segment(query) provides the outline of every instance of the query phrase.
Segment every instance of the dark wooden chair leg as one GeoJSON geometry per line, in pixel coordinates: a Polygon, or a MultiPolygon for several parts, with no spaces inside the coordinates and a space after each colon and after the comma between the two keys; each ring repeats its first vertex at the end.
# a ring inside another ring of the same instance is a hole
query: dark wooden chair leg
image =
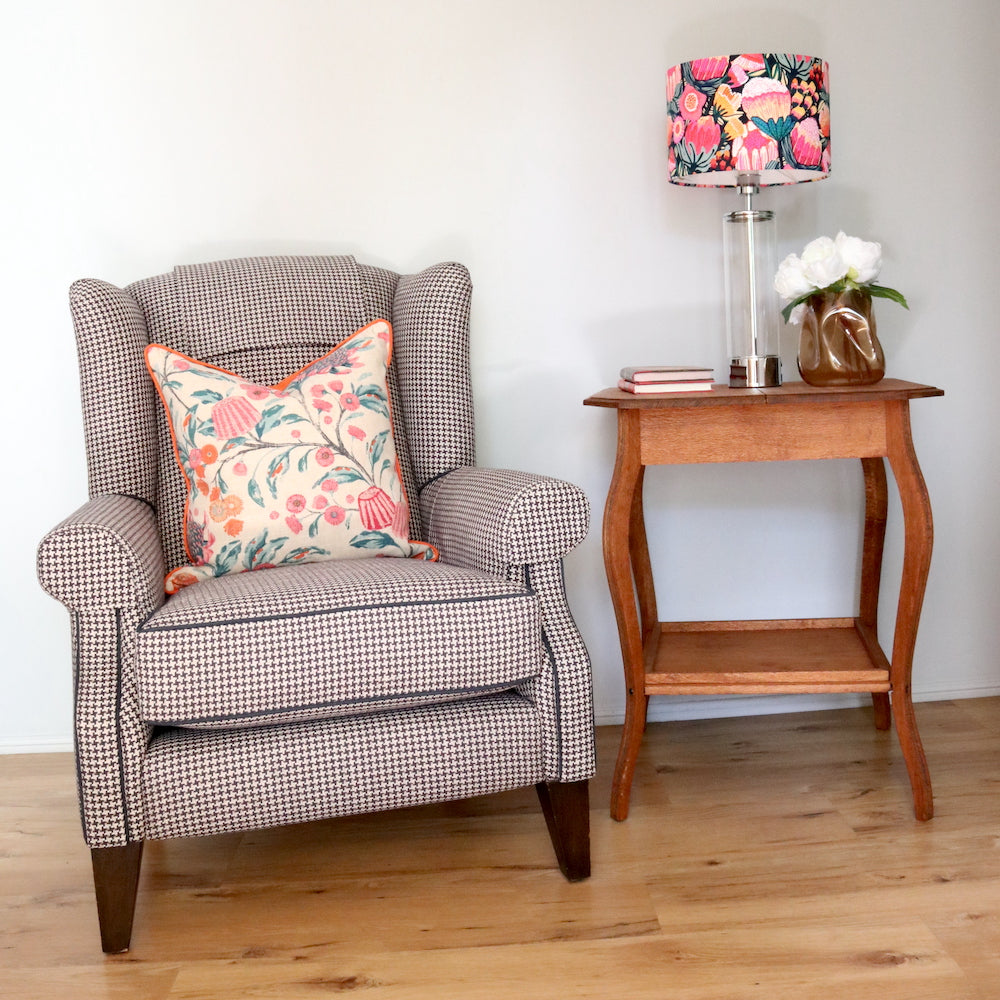
{"type": "Polygon", "coordinates": [[[575,882],[588,878],[591,874],[590,839],[589,782],[585,781],[562,783],[553,782],[536,784],[536,789],[560,869],[568,881],[575,882]]]}
{"type": "Polygon", "coordinates": [[[119,847],[95,848],[91,850],[96,898],[103,951],[109,955],[128,951],[130,944],[143,845],[143,841],[135,841],[119,847]]]}

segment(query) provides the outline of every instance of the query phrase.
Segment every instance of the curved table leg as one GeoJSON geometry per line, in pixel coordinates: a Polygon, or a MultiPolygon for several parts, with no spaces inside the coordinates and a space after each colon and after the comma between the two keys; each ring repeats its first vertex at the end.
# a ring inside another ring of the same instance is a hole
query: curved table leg
{"type": "MultiPolygon", "coordinates": [[[[629,555],[631,560],[632,572],[639,612],[640,633],[644,645],[652,630],[659,626],[649,551],[644,519],[643,500],[643,489],[645,466],[640,465],[633,492],[629,528],[629,555]]],[[[642,724],[644,732],[648,715],[649,696],[645,694],[642,706],[642,724]]],[[[646,674],[643,667],[643,683],[646,674]]]]}
{"type": "Polygon", "coordinates": [[[643,487],[645,467],[640,465],[633,490],[629,524],[629,554],[639,612],[640,631],[644,642],[659,623],[653,584],[652,570],[645,527],[643,507],[643,487]]]}
{"type": "Polygon", "coordinates": [[[929,771],[917,728],[911,693],[912,662],[916,633],[929,571],[933,537],[932,517],[928,494],[912,443],[907,401],[887,402],[887,452],[901,500],[904,525],[904,553],[901,585],[891,663],[892,712],[913,792],[915,816],[922,821],[933,816],[933,801],[929,771]]]}
{"type": "MultiPolygon", "coordinates": [[[[865,496],[865,517],[860,594],[859,622],[869,630],[873,641],[877,641],[877,625],[879,594],[887,517],[888,493],[884,460],[880,457],[861,459],[864,476],[865,496]]],[[[889,694],[875,691],[872,696],[876,729],[883,730],[891,729],[891,711],[889,694]]]]}
{"type": "MultiPolygon", "coordinates": [[[[603,542],[605,565],[622,650],[626,695],[625,720],[613,781],[610,812],[613,819],[621,821],[627,817],[634,769],[645,725],[647,700],[644,688],[644,665],[643,646],[633,570],[633,539],[645,538],[644,529],[640,537],[642,468],[639,451],[638,412],[621,409],[618,415],[618,444],[616,461],[604,513],[603,542]]],[[[642,613],[648,613],[651,589],[640,583],[637,588],[641,599],[646,602],[642,613]]]]}

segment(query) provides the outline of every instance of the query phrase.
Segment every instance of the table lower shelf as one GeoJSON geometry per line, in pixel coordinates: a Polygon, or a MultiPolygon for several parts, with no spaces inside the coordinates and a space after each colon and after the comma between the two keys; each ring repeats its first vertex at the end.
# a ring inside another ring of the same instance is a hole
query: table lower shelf
{"type": "Polygon", "coordinates": [[[645,695],[805,693],[832,692],[890,692],[890,664],[871,630],[853,618],[763,621],[728,621],[660,623],[652,629],[645,643],[645,695]]]}

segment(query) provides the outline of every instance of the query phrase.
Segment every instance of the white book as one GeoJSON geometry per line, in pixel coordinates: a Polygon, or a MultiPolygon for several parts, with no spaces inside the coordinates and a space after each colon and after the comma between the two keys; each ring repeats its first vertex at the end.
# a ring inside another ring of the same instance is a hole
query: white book
{"type": "Polygon", "coordinates": [[[622,368],[619,374],[619,378],[636,383],[667,382],[700,381],[712,381],[714,377],[714,370],[706,367],[680,366],[665,366],[649,365],[622,368]]]}

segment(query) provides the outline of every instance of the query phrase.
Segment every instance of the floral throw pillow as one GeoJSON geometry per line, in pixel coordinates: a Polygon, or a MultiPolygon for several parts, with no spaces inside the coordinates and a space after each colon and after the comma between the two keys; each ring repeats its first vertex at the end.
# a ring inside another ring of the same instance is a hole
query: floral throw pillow
{"type": "Polygon", "coordinates": [[[437,552],[428,544],[408,540],[409,513],[392,436],[386,372],[391,355],[392,331],[389,322],[381,319],[361,329],[319,359],[271,388],[252,384],[234,374],[154,343],[146,349],[146,362],[168,415],[177,459],[189,486],[184,527],[185,549],[192,565],[172,569],[164,582],[167,593],[214,576],[317,560],[386,556],[437,559],[437,552]]]}

